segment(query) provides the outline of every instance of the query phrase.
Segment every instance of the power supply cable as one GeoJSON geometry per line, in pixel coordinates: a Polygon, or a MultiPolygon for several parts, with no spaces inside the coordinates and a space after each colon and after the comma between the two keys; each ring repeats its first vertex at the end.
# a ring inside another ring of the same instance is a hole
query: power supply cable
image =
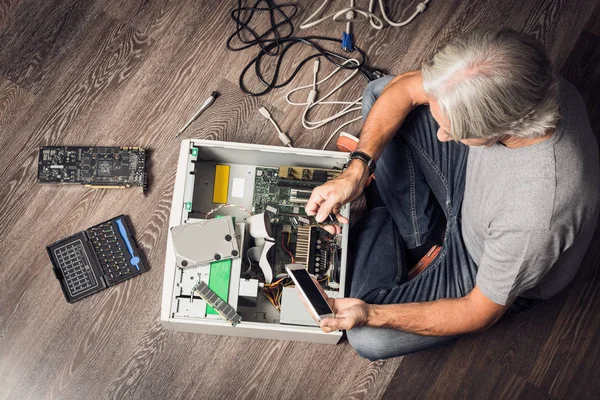
{"type": "Polygon", "coordinates": [[[227,40],[227,48],[232,51],[240,51],[257,45],[264,50],[267,55],[276,56],[280,49],[279,39],[289,37],[293,34],[294,28],[291,20],[295,15],[297,11],[297,5],[289,3],[276,4],[271,0],[257,0],[253,7],[242,7],[242,0],[238,0],[238,4],[237,8],[231,11],[231,17],[236,23],[236,30],[227,40]],[[249,25],[256,12],[268,11],[271,27],[260,35],[249,25]],[[272,40],[277,44],[274,52],[265,49],[265,45],[272,40]],[[242,45],[238,47],[234,47],[231,43],[236,36],[242,45]],[[287,33],[283,34],[280,30],[281,27],[287,27],[287,33]],[[258,7],[261,2],[266,2],[267,7],[258,7]],[[281,17],[282,21],[276,22],[277,14],[281,17]],[[243,34],[250,35],[250,39],[244,38],[243,34]],[[284,10],[289,9],[289,15],[284,10]],[[267,39],[272,35],[273,39],[267,39]],[[246,18],[242,17],[246,14],[246,18]]]}

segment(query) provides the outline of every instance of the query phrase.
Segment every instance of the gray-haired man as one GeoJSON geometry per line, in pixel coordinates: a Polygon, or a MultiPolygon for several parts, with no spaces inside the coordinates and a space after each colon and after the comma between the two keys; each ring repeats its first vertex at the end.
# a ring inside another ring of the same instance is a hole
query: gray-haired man
{"type": "Polygon", "coordinates": [[[591,131],[584,104],[576,90],[562,79],[556,79],[544,50],[534,38],[506,29],[484,29],[469,33],[449,44],[419,71],[373,81],[364,92],[363,108],[366,119],[356,153],[352,153],[348,168],[339,178],[315,189],[305,210],[320,221],[362,192],[371,172],[369,157],[376,161],[375,183],[366,188],[369,210],[351,230],[352,273],[350,298],[330,300],[337,317],[321,321],[323,331],[347,329],[349,341],[361,356],[371,359],[394,357],[440,344],[457,336],[490,328],[518,298],[548,299],[565,287],[574,276],[593,235],[599,211],[600,179],[598,145],[591,131]],[[439,255],[423,270],[408,280],[409,264],[440,243],[439,255]]]}

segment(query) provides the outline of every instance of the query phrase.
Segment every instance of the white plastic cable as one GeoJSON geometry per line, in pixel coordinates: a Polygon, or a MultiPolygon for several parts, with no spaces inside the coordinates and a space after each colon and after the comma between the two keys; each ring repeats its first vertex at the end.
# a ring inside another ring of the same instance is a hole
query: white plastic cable
{"type": "MultiPolygon", "coordinates": [[[[355,12],[352,10],[350,10],[346,13],[345,17],[347,22],[346,23],[346,33],[351,34],[351,26],[352,22],[355,18],[355,12]]],[[[355,0],[350,0],[350,8],[353,9],[355,8],[355,0]]]]}
{"type": "Polygon", "coordinates": [[[359,8],[351,6],[325,16],[317,20],[314,20],[328,4],[331,0],[324,0],[314,13],[307,18],[300,26],[301,29],[306,29],[317,25],[327,20],[332,19],[336,22],[359,22],[368,20],[373,28],[378,29],[382,29],[384,25],[383,21],[371,11],[371,7],[374,0],[371,0],[369,11],[359,8]],[[352,12],[353,18],[349,20],[345,15],[350,12],[352,12]],[[355,13],[356,14],[364,18],[356,18],[355,13]],[[346,17],[342,20],[338,19],[343,16],[346,17]]]}
{"type": "MultiPolygon", "coordinates": [[[[340,83],[322,97],[317,100],[317,89],[319,85],[327,81],[339,72],[343,68],[339,67],[322,79],[318,81],[318,74],[319,62],[316,58],[313,70],[313,81],[311,84],[298,87],[291,90],[285,96],[286,102],[291,105],[300,106],[305,107],[302,117],[302,124],[305,129],[310,130],[316,129],[345,116],[351,113],[362,110],[362,96],[353,101],[325,101],[342,87],[356,76],[360,71],[356,69],[340,83]],[[344,105],[345,107],[336,113],[322,120],[312,121],[308,119],[308,115],[311,110],[320,105],[344,105]],[[306,102],[296,102],[291,100],[292,94],[305,89],[309,89],[306,102]]],[[[330,142],[341,129],[354,122],[361,120],[362,116],[358,116],[341,124],[330,136],[322,148],[324,150],[330,142]]],[[[344,65],[350,63],[359,64],[358,60],[352,59],[348,59],[341,64],[344,65]]]]}
{"type": "Polygon", "coordinates": [[[350,120],[345,123],[341,125],[329,136],[327,140],[324,144],[321,149],[325,150],[333,138],[346,126],[352,123],[357,121],[362,120],[362,117],[357,117],[357,118],[350,120]]]}
{"type": "Polygon", "coordinates": [[[314,20],[326,7],[331,0],[324,0],[314,13],[309,16],[300,26],[301,29],[306,29],[317,25],[332,18],[334,22],[359,22],[368,20],[373,28],[379,30],[383,28],[386,22],[389,26],[398,27],[405,26],[414,20],[418,14],[424,12],[430,0],[424,0],[417,4],[415,12],[410,17],[403,21],[397,22],[392,21],[385,12],[384,4],[383,0],[379,0],[378,3],[383,20],[374,13],[375,9],[375,0],[370,0],[368,9],[367,10],[354,6],[354,2],[351,0],[350,7],[329,14],[316,20],[314,20]],[[363,18],[356,18],[357,14],[363,18]],[[340,19],[343,15],[344,19],[340,19]]]}
{"type": "Polygon", "coordinates": [[[262,107],[257,110],[264,116],[264,117],[270,121],[275,128],[278,134],[278,137],[283,144],[288,147],[293,147],[290,138],[282,131],[281,130],[278,125],[272,117],[269,112],[265,107],[262,107]]]}

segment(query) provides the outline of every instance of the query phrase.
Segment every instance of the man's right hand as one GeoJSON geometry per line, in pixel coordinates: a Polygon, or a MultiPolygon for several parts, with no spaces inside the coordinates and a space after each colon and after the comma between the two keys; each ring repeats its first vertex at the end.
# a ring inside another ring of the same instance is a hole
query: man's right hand
{"type": "MultiPolygon", "coordinates": [[[[369,176],[368,169],[365,163],[360,160],[352,160],[347,169],[338,177],[314,189],[308,202],[305,207],[306,215],[316,215],[316,221],[320,223],[326,219],[328,215],[335,214],[338,221],[342,223],[348,223],[348,219],[340,214],[340,210],[343,205],[357,198],[362,192],[369,176]]],[[[339,226],[336,231],[330,233],[339,233],[339,226]]]]}

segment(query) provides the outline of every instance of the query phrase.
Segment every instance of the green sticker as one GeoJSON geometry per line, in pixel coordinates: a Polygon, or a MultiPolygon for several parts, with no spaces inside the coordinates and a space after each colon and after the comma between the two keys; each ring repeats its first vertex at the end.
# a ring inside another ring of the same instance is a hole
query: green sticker
{"type": "Polygon", "coordinates": [[[191,202],[187,202],[186,201],[185,206],[186,211],[191,211],[192,209],[192,204],[191,202]]]}
{"type": "Polygon", "coordinates": [[[197,157],[198,155],[198,149],[194,147],[194,148],[191,149],[191,154],[193,157],[197,157]]]}

